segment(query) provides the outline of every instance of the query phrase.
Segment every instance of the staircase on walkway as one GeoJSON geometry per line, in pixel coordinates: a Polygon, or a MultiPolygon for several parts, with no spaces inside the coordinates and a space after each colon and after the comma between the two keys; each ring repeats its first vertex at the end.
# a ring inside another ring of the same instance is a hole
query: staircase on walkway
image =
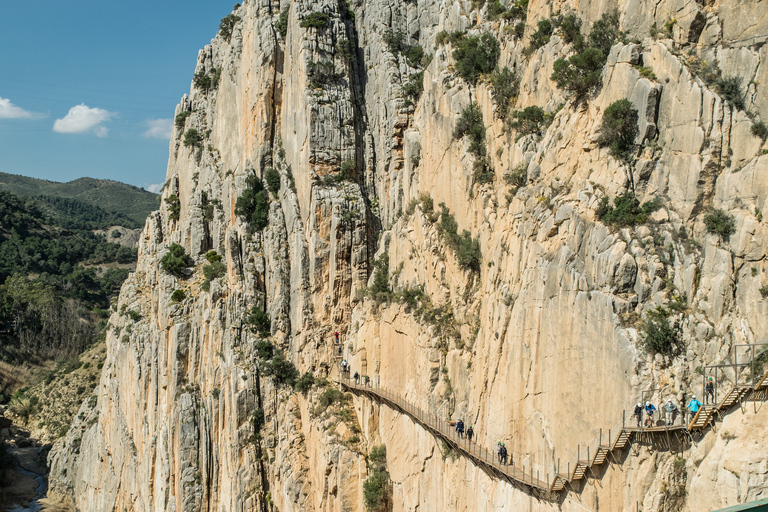
{"type": "Polygon", "coordinates": [[[579,451],[575,462],[572,467],[569,461],[564,469],[559,465],[550,472],[542,473],[529,467],[515,465],[513,456],[509,465],[501,465],[495,453],[475,443],[471,443],[465,438],[460,438],[448,422],[431,413],[422,410],[395,393],[383,387],[359,384],[347,378],[341,378],[338,383],[350,391],[377,401],[405,414],[435,436],[444,441],[453,449],[469,459],[492,477],[501,478],[542,498],[555,499],[572,484],[585,478],[591,468],[604,465],[612,452],[620,452],[631,443],[634,434],[666,435],[674,431],[686,432],[705,428],[713,419],[714,414],[724,415],[732,405],[743,399],[749,393],[768,386],[768,370],[754,385],[736,386],[715,406],[702,406],[689,423],[675,426],[635,427],[626,426],[624,421],[607,433],[607,443],[603,443],[602,430],[595,450],[586,447],[586,453],[579,451]]]}

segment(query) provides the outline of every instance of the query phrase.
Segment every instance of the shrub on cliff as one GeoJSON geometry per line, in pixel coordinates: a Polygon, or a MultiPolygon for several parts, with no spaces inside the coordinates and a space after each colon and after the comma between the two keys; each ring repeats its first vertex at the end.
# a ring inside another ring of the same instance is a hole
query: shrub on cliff
{"type": "Polygon", "coordinates": [[[560,58],[555,61],[551,78],[559,88],[572,93],[576,102],[580,102],[597,89],[601,84],[602,69],[606,61],[606,55],[598,48],[591,47],[578,54],[572,56],[567,60],[560,58]]]}
{"type": "Polygon", "coordinates": [[[383,444],[372,448],[368,458],[368,466],[369,476],[363,484],[364,500],[366,508],[370,511],[382,510],[388,500],[389,474],[386,469],[386,448],[383,444]]]}
{"type": "Polygon", "coordinates": [[[193,265],[193,262],[191,258],[186,252],[183,246],[173,242],[169,247],[167,252],[161,259],[161,268],[166,272],[177,277],[184,277],[187,268],[193,265]]]}
{"type": "Polygon", "coordinates": [[[603,197],[600,202],[596,211],[597,218],[607,225],[611,225],[619,227],[625,227],[645,223],[652,212],[661,207],[661,203],[658,198],[645,203],[641,206],[639,202],[631,191],[627,191],[622,194],[614,198],[613,206],[611,206],[607,197],[603,197]]]}
{"type": "Polygon", "coordinates": [[[525,56],[529,56],[537,50],[548,43],[554,31],[554,25],[550,19],[543,19],[537,22],[537,30],[531,34],[531,41],[529,46],[524,51],[525,56]]]}
{"type": "Polygon", "coordinates": [[[600,50],[606,57],[609,53],[612,46],[623,38],[625,34],[620,29],[619,13],[617,9],[604,13],[599,20],[594,23],[589,34],[589,46],[600,50]]]}
{"type": "Polygon", "coordinates": [[[469,137],[470,143],[468,151],[477,157],[483,157],[486,153],[485,140],[486,130],[483,121],[482,111],[476,103],[471,103],[464,108],[458,120],[453,134],[455,138],[460,139],[466,136],[469,137]]]}
{"type": "Polygon", "coordinates": [[[172,294],[171,299],[175,304],[184,300],[187,294],[183,291],[185,290],[177,289],[172,294]]]}
{"type": "Polygon", "coordinates": [[[440,221],[438,225],[438,231],[445,238],[447,245],[453,250],[461,269],[479,272],[480,268],[481,251],[479,241],[471,237],[471,233],[465,229],[460,236],[458,232],[458,225],[453,215],[450,213],[445,205],[441,203],[441,208],[440,221]]]}
{"type": "Polygon", "coordinates": [[[500,47],[498,42],[492,34],[486,32],[479,36],[459,36],[454,44],[456,47],[452,54],[453,58],[456,63],[456,68],[460,76],[470,84],[475,85],[479,77],[484,74],[489,74],[495,69],[500,53],[500,47]]]}
{"type": "Polygon", "coordinates": [[[512,117],[514,120],[510,122],[509,127],[518,132],[518,139],[523,136],[531,134],[541,135],[542,131],[548,124],[548,116],[542,107],[534,106],[525,107],[522,111],[518,110],[514,111],[512,117]]]}
{"type": "Polygon", "coordinates": [[[492,73],[490,79],[493,96],[493,100],[496,107],[496,116],[501,119],[506,119],[513,98],[516,98],[519,92],[519,79],[513,71],[506,67],[500,68],[497,67],[492,73]]]}
{"type": "Polygon", "coordinates": [[[752,125],[751,130],[752,135],[761,139],[764,141],[768,138],[768,126],[762,121],[757,121],[752,125]]]}
{"type": "Polygon", "coordinates": [[[173,221],[178,221],[180,217],[180,200],[176,194],[170,194],[165,200],[168,210],[169,215],[169,219],[173,221]]]}
{"type": "Polygon", "coordinates": [[[287,33],[289,16],[290,4],[288,4],[281,10],[278,21],[276,25],[276,28],[279,34],[284,38],[286,37],[287,33]]]}
{"type": "Polygon", "coordinates": [[[621,99],[611,104],[604,112],[597,142],[602,147],[609,147],[611,154],[615,157],[626,161],[630,159],[632,150],[635,146],[635,139],[638,134],[638,111],[628,99],[621,99]]]}
{"type": "Polygon", "coordinates": [[[670,355],[679,342],[678,334],[675,328],[670,325],[669,318],[669,311],[659,306],[655,310],[649,311],[639,325],[641,346],[649,353],[658,353],[666,355],[670,355]]]}
{"type": "Polygon", "coordinates": [[[189,128],[184,134],[183,143],[185,147],[200,147],[203,140],[203,136],[198,130],[194,128],[189,128]]]}
{"type": "Polygon", "coordinates": [[[423,91],[423,86],[424,72],[420,71],[411,75],[406,83],[402,87],[402,95],[411,103],[416,103],[423,91]]]}
{"type": "Polygon", "coordinates": [[[724,77],[716,79],[715,86],[719,94],[729,103],[735,108],[741,110],[745,110],[746,105],[745,96],[741,89],[741,79],[737,77],[724,77]]]}
{"type": "Polygon", "coordinates": [[[374,264],[374,277],[372,285],[367,290],[367,294],[377,303],[388,303],[392,297],[392,292],[389,283],[389,257],[387,253],[383,253],[374,264]]]}
{"type": "Polygon", "coordinates": [[[730,237],[735,231],[736,226],[734,217],[723,210],[718,209],[714,209],[704,217],[704,222],[709,233],[716,234],[723,240],[726,241],[730,239],[730,237]]]}
{"type": "Polygon", "coordinates": [[[241,18],[234,14],[231,13],[226,16],[220,20],[219,29],[219,33],[227,42],[231,41],[232,32],[235,25],[241,18]]]}
{"type": "Polygon", "coordinates": [[[573,47],[576,51],[580,51],[584,48],[585,42],[584,36],[581,34],[582,20],[576,15],[571,13],[563,16],[558,25],[559,32],[564,42],[573,45],[573,47]]]}
{"type": "Polygon", "coordinates": [[[322,62],[310,61],[307,65],[307,75],[309,82],[309,87],[313,89],[320,89],[337,83],[343,78],[343,74],[336,72],[334,63],[332,61],[322,62]]]}
{"type": "Polygon", "coordinates": [[[174,120],[175,126],[178,130],[183,130],[186,123],[187,118],[188,118],[192,115],[192,111],[183,111],[176,115],[174,120]]]}
{"type": "Polygon", "coordinates": [[[265,180],[270,191],[276,194],[280,190],[281,181],[279,171],[273,168],[269,168],[265,173],[265,180]]]}
{"type": "Polygon", "coordinates": [[[246,179],[246,187],[236,201],[235,209],[235,213],[248,223],[250,232],[263,230],[268,224],[269,201],[268,194],[264,187],[262,180],[258,178],[255,174],[251,174],[246,179]]]}
{"type": "Polygon", "coordinates": [[[327,26],[330,19],[328,15],[322,12],[316,12],[311,13],[304,17],[300,23],[300,28],[323,28],[327,26]]]}
{"type": "Polygon", "coordinates": [[[209,72],[201,71],[194,74],[193,81],[194,85],[205,94],[216,89],[219,83],[221,68],[212,68],[209,72]]]}
{"type": "Polygon", "coordinates": [[[294,386],[299,375],[299,373],[295,366],[286,357],[282,351],[277,351],[272,359],[261,364],[261,370],[264,375],[273,377],[276,385],[283,385],[294,386]]]}
{"type": "Polygon", "coordinates": [[[271,320],[268,314],[258,306],[254,305],[246,319],[246,323],[256,332],[263,336],[269,336],[271,331],[271,320]]]}
{"type": "Polygon", "coordinates": [[[315,385],[315,378],[311,372],[306,372],[296,381],[295,390],[305,395],[306,395],[311,388],[315,385]]]}

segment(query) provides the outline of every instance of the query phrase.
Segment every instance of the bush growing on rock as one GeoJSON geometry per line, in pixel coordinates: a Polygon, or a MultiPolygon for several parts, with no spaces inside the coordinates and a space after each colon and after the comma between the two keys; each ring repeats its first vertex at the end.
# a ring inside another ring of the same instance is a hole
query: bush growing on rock
{"type": "Polygon", "coordinates": [[[266,376],[272,376],[276,385],[287,385],[293,387],[300,374],[293,364],[286,357],[282,351],[277,351],[270,361],[262,363],[261,367],[262,373],[266,376]]]}
{"type": "Polygon", "coordinates": [[[515,111],[512,115],[513,121],[510,122],[509,127],[518,132],[518,139],[523,136],[531,134],[541,135],[542,131],[547,125],[547,115],[543,108],[536,106],[529,106],[520,111],[515,111]]]}
{"type": "Polygon", "coordinates": [[[266,340],[259,340],[255,345],[255,350],[257,358],[261,361],[266,361],[271,360],[274,355],[274,345],[270,341],[266,340]]]}
{"type": "Polygon", "coordinates": [[[193,147],[198,148],[202,146],[203,136],[198,130],[194,128],[189,128],[184,134],[183,143],[185,147],[193,147]]]}
{"type": "Polygon", "coordinates": [[[207,281],[212,281],[219,278],[223,277],[226,273],[227,269],[226,265],[220,261],[215,261],[210,264],[203,267],[203,273],[207,281]]]}
{"type": "Polygon", "coordinates": [[[716,80],[715,85],[718,92],[723,98],[735,108],[739,110],[745,110],[746,104],[744,94],[741,89],[741,79],[737,77],[721,77],[716,80]]]}
{"type": "Polygon", "coordinates": [[[234,14],[231,13],[221,19],[219,26],[219,33],[227,42],[231,41],[232,33],[235,25],[241,18],[234,14]]]}
{"type": "Polygon", "coordinates": [[[174,120],[175,126],[178,130],[182,130],[186,124],[186,120],[192,115],[192,111],[183,111],[176,115],[174,120]]]}
{"type": "Polygon", "coordinates": [[[168,210],[169,215],[169,219],[173,221],[178,221],[180,218],[180,201],[179,197],[175,194],[170,194],[165,200],[168,210]]]}
{"type": "Polygon", "coordinates": [[[194,74],[193,81],[194,85],[205,94],[216,89],[219,83],[221,68],[213,68],[209,72],[201,71],[194,74]]]}
{"type": "Polygon", "coordinates": [[[602,147],[608,147],[612,156],[626,161],[630,159],[632,150],[635,146],[635,140],[638,134],[638,111],[628,99],[621,99],[611,104],[604,112],[597,142],[602,147]]]}
{"type": "Polygon", "coordinates": [[[510,173],[505,175],[504,179],[507,185],[509,185],[509,193],[514,195],[520,187],[524,187],[527,182],[527,173],[528,165],[523,162],[511,170],[510,173]]]}
{"type": "Polygon", "coordinates": [[[585,41],[584,36],[581,34],[582,20],[576,15],[572,13],[563,16],[558,25],[559,32],[565,43],[573,45],[574,50],[581,51],[585,45],[585,41]]]}
{"type": "Polygon", "coordinates": [[[457,47],[452,54],[453,58],[456,63],[456,68],[460,76],[470,84],[475,85],[479,77],[484,74],[489,74],[495,69],[500,53],[500,47],[498,42],[492,34],[486,32],[479,36],[458,36],[453,44],[457,47]]]}
{"type": "Polygon", "coordinates": [[[315,378],[311,372],[306,372],[297,380],[296,384],[295,389],[305,395],[306,395],[311,388],[315,385],[315,378]]]}
{"type": "Polygon", "coordinates": [[[269,168],[265,173],[265,180],[270,191],[276,194],[280,190],[281,181],[279,172],[274,168],[269,168]]]}
{"type": "Polygon", "coordinates": [[[363,485],[364,500],[366,508],[370,511],[381,510],[386,504],[388,500],[389,474],[386,469],[386,448],[383,444],[372,448],[368,458],[368,464],[369,476],[366,480],[363,485]]]}
{"type": "Polygon", "coordinates": [[[606,61],[606,55],[598,48],[591,47],[578,54],[572,56],[567,60],[561,58],[556,60],[553,66],[553,73],[550,78],[556,83],[557,87],[571,93],[577,103],[584,100],[601,85],[602,69],[606,61]]]}
{"type": "Polygon", "coordinates": [[[193,265],[193,262],[191,258],[186,252],[183,246],[173,242],[169,247],[167,252],[161,259],[161,268],[166,272],[177,277],[183,277],[187,268],[193,265]]]}
{"type": "Polygon", "coordinates": [[[679,343],[677,330],[671,326],[669,320],[669,311],[658,306],[656,309],[648,312],[645,317],[640,323],[640,339],[641,345],[648,353],[659,353],[665,355],[671,354],[673,350],[679,343]]]}
{"type": "Polygon", "coordinates": [[[380,303],[384,302],[387,303],[391,300],[391,289],[389,283],[389,257],[387,253],[383,253],[374,264],[374,277],[372,285],[367,289],[367,293],[375,302],[380,303]]]}
{"type": "Polygon", "coordinates": [[[715,234],[725,241],[729,240],[731,235],[735,232],[735,220],[733,216],[720,209],[714,209],[704,217],[704,222],[709,233],[715,234]]]}
{"type": "Polygon", "coordinates": [[[603,197],[600,202],[596,211],[596,217],[605,224],[620,227],[634,226],[645,223],[651,213],[661,207],[661,203],[659,199],[655,199],[645,203],[641,207],[640,203],[631,191],[627,191],[622,194],[614,198],[613,206],[610,205],[608,197],[603,197]]]}
{"type": "Polygon", "coordinates": [[[328,15],[322,12],[315,11],[309,14],[302,19],[300,23],[300,28],[323,28],[327,26],[330,19],[328,15]]]}
{"type": "Polygon", "coordinates": [[[284,38],[286,37],[287,33],[289,16],[290,4],[288,4],[281,10],[278,21],[276,25],[276,28],[279,34],[284,38]]]}
{"type": "Polygon", "coordinates": [[[454,252],[461,269],[479,272],[480,268],[481,251],[479,241],[471,237],[471,233],[465,229],[460,236],[458,232],[458,225],[453,215],[450,213],[445,205],[441,203],[440,223],[438,225],[438,230],[444,237],[448,245],[454,252]]]}
{"type": "Polygon", "coordinates": [[[468,136],[470,140],[469,152],[478,157],[482,157],[486,155],[485,138],[486,130],[483,121],[482,111],[476,103],[472,103],[464,108],[456,124],[454,132],[454,137],[458,139],[468,136]]]}
{"type": "Polygon", "coordinates": [[[757,121],[752,125],[751,130],[752,135],[761,139],[764,141],[768,138],[768,126],[762,121],[757,121]]]}
{"type": "MultiPolygon", "coordinates": [[[[427,56],[422,46],[415,44],[409,44],[408,39],[405,33],[401,31],[396,31],[388,30],[383,34],[383,39],[388,51],[395,56],[403,55],[408,63],[412,67],[424,67],[431,58],[427,56]]],[[[443,39],[442,33],[438,35],[438,39],[443,39]]]]}
{"type": "Polygon", "coordinates": [[[249,232],[263,230],[268,224],[269,201],[268,194],[264,187],[262,180],[258,178],[255,174],[251,174],[246,179],[246,187],[236,201],[235,209],[235,213],[248,223],[249,228],[249,232]]]}
{"type": "Polygon", "coordinates": [[[186,295],[184,291],[180,289],[177,289],[172,293],[171,300],[175,303],[181,302],[185,299],[186,295]]]}
{"type": "Polygon", "coordinates": [[[620,30],[619,13],[617,9],[603,14],[600,19],[595,22],[592,27],[589,36],[589,46],[598,49],[606,56],[610,53],[610,50],[613,45],[624,37],[624,33],[620,30]]]}
{"type": "Polygon", "coordinates": [[[491,88],[493,92],[493,101],[496,107],[496,114],[498,118],[505,119],[508,115],[512,100],[517,97],[519,90],[519,79],[515,73],[507,67],[497,68],[492,73],[490,79],[491,88]]]}
{"type": "Polygon", "coordinates": [[[549,42],[555,28],[551,19],[543,19],[537,22],[537,30],[531,34],[531,40],[529,46],[524,51],[525,56],[529,56],[538,49],[544,46],[549,42]]]}
{"type": "Polygon", "coordinates": [[[307,65],[307,75],[309,82],[309,87],[313,89],[321,89],[327,87],[325,86],[336,84],[342,80],[344,74],[336,72],[333,62],[322,62],[310,61],[307,65]]]}
{"type": "Polygon", "coordinates": [[[269,336],[271,329],[271,321],[269,315],[262,309],[258,306],[254,305],[245,321],[251,328],[262,336],[269,336]]]}
{"type": "Polygon", "coordinates": [[[410,103],[416,103],[420,97],[423,91],[424,72],[420,71],[411,75],[406,83],[402,87],[402,94],[410,103]]]}

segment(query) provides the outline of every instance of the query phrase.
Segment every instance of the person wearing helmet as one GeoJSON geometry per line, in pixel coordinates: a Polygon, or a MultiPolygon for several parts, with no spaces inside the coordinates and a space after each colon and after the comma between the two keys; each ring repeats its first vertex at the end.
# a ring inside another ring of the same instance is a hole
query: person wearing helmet
{"type": "Polygon", "coordinates": [[[469,444],[470,442],[471,444],[474,433],[473,426],[471,424],[466,431],[466,436],[468,440],[469,444]]]}
{"type": "Polygon", "coordinates": [[[713,378],[710,376],[706,384],[705,391],[705,403],[709,405],[711,399],[713,405],[715,403],[714,394],[714,387],[713,378]]]}
{"type": "Polygon", "coordinates": [[[643,407],[641,403],[637,403],[634,410],[633,414],[636,418],[637,426],[639,429],[641,426],[643,410],[643,407]]]}
{"type": "Polygon", "coordinates": [[[692,395],[691,399],[687,407],[692,414],[695,415],[703,405],[700,401],[696,399],[696,395],[692,395]]]}
{"type": "Polygon", "coordinates": [[[674,422],[675,417],[678,411],[677,407],[672,401],[672,399],[668,399],[667,403],[663,407],[665,415],[665,422],[667,426],[672,425],[674,422]]]}
{"type": "Polygon", "coordinates": [[[647,401],[645,405],[646,419],[646,427],[653,427],[653,416],[656,411],[656,407],[648,401],[647,401]]]}

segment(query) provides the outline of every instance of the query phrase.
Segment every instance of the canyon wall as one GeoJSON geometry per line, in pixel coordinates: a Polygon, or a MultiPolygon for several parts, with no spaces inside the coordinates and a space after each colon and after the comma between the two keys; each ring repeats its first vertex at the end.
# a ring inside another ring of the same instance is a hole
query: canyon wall
{"type": "Polygon", "coordinates": [[[95,399],[87,400],[69,432],[52,450],[51,491],[79,510],[176,511],[211,510],[363,510],[366,455],[374,445],[386,444],[392,510],[708,510],[765,496],[766,476],[765,410],[746,405],[681,453],[639,445],[598,477],[554,502],[541,500],[487,475],[462,457],[457,458],[405,416],[363,398],[332,400],[327,390],[340,373],[332,334],[338,330],[350,367],[428,411],[474,425],[478,441],[490,447],[503,440],[519,463],[546,473],[617,424],[644,392],[656,403],[671,397],[679,404],[701,388],[701,367],[730,360],[737,344],[764,342],[768,317],[765,210],[768,206],[768,157],[764,140],[752,133],[768,113],[765,2],[531,2],[520,7],[524,17],[493,16],[494,3],[435,0],[349,4],[322,0],[288,3],[247,1],[234,10],[227,26],[199,54],[192,90],[178,104],[162,207],[149,217],[140,240],[138,267],[124,285],[109,322],[106,359],[95,399]],[[616,7],[625,33],[612,47],[600,75],[602,85],[582,103],[564,93],[551,78],[556,60],[576,53],[558,29],[542,47],[526,49],[541,20],[571,12],[584,20],[583,32],[616,7]],[[447,33],[492,34],[500,43],[499,66],[508,67],[521,81],[509,110],[541,106],[549,123],[523,137],[504,120],[498,92],[486,75],[473,84],[462,78],[447,33]],[[603,114],[612,103],[626,97],[639,113],[635,152],[627,162],[599,144],[603,114]],[[297,369],[328,380],[302,393],[266,370],[253,311],[268,313],[269,338],[297,369]],[[642,320],[661,306],[679,334],[679,345],[663,356],[641,348],[642,320]],[[627,190],[659,207],[636,225],[608,225],[597,211],[627,190]],[[281,186],[270,185],[266,228],[243,215],[241,197],[260,179],[277,170],[281,186]],[[477,104],[485,130],[486,167],[479,166],[468,137],[455,137],[456,124],[469,104],[477,104]],[[744,104],[737,108],[703,73],[716,61],[722,77],[739,78],[744,104]],[[731,237],[711,233],[703,219],[716,209],[731,213],[735,222],[731,237]],[[476,241],[482,257],[468,262],[445,229],[452,217],[463,240],[476,241]],[[160,260],[178,243],[191,258],[188,269],[170,274],[160,260]],[[405,91],[423,71],[423,93],[409,96],[405,91]],[[397,34],[404,35],[405,51],[391,51],[397,34]],[[210,268],[219,255],[225,270],[215,275],[210,268]],[[432,57],[410,58],[416,44],[432,57]]]}

